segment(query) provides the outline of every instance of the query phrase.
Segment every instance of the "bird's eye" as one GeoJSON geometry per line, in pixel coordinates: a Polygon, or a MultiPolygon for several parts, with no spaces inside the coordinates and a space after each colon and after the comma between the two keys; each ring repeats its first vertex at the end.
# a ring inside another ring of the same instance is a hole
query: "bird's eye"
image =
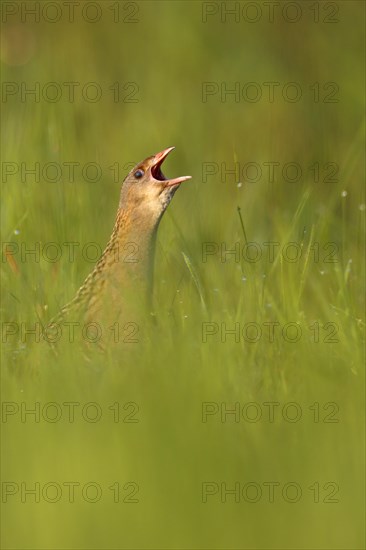
{"type": "Polygon", "coordinates": [[[140,169],[138,170],[134,173],[135,178],[140,179],[142,176],[143,178],[144,172],[144,171],[140,169]]]}

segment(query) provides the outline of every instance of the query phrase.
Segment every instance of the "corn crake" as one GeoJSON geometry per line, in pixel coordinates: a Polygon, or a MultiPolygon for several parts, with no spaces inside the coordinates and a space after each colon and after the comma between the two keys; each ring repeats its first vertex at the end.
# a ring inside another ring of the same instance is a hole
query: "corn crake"
{"type": "Polygon", "coordinates": [[[49,323],[47,329],[47,334],[57,332],[62,324],[79,323],[91,325],[98,331],[108,332],[108,328],[115,332],[116,323],[123,327],[130,326],[127,331],[132,331],[137,319],[141,321],[141,312],[147,313],[152,293],[155,243],[159,222],[181,183],[191,178],[191,175],[174,178],[166,178],[161,169],[162,162],[175,147],[169,147],[137,164],[126,177],[122,185],[118,210],[114,227],[108,243],[101,257],[76,294],[73,300],[66,304],[49,323]]]}

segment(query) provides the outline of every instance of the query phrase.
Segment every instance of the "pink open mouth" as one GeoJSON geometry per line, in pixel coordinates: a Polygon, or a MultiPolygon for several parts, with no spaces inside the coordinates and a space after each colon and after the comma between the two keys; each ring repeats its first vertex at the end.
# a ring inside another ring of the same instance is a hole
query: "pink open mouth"
{"type": "Polygon", "coordinates": [[[178,185],[183,182],[187,180],[191,179],[191,176],[185,176],[174,178],[166,178],[161,170],[161,166],[163,162],[168,155],[175,147],[170,147],[156,154],[154,158],[154,162],[151,168],[151,173],[154,179],[158,181],[165,182],[165,187],[169,187],[171,186],[178,185]]]}

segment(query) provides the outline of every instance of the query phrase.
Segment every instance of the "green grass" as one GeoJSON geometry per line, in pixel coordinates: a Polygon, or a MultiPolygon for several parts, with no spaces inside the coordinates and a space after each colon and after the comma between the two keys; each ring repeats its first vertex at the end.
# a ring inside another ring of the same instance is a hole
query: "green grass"
{"type": "Polygon", "coordinates": [[[3,547],[12,548],[363,548],[364,308],[364,143],[361,21],[365,13],[358,2],[341,2],[338,24],[313,24],[306,14],[299,23],[220,24],[220,18],[201,24],[201,3],[140,3],[139,24],[73,23],[26,25],[37,46],[29,62],[20,66],[3,65],[3,82],[99,82],[105,94],[100,101],[21,102],[16,96],[3,105],[3,162],[32,163],[98,162],[103,172],[99,182],[85,181],[79,168],[72,183],[64,170],[60,182],[11,175],[2,185],[2,240],[30,247],[56,242],[64,252],[56,262],[17,255],[1,264],[3,349],[2,398],[5,407],[40,406],[46,416],[36,423],[31,415],[22,422],[20,412],[2,418],[2,481],[27,484],[55,482],[65,489],[59,502],[21,500],[21,490],[3,503],[3,547]],[[154,300],[155,323],[141,324],[138,343],[113,345],[105,354],[73,344],[60,346],[58,356],[30,335],[21,343],[19,335],[4,337],[5,327],[46,323],[73,295],[93,266],[81,252],[90,241],[103,248],[111,233],[126,162],[136,162],[172,144],[177,148],[166,163],[167,175],[192,174],[193,180],[182,185],[160,224],[157,245],[154,300]],[[281,93],[274,102],[221,102],[219,96],[201,102],[201,82],[300,82],[304,97],[297,103],[284,102],[281,93]],[[221,503],[220,483],[242,487],[251,481],[264,492],[258,503],[235,500],[233,494],[221,503]],[[64,482],[96,483],[104,490],[98,503],[87,502],[76,489],[75,502],[70,504],[64,482]],[[109,88],[115,81],[138,83],[138,103],[113,102],[109,88]],[[308,86],[335,81],[339,87],[338,103],[314,102],[308,86]],[[284,485],[296,482],[303,492],[298,503],[290,503],[281,495],[284,485]],[[286,181],[280,171],[290,161],[302,167],[302,177],[296,182],[286,181]],[[259,164],[264,173],[256,183],[243,176],[243,167],[249,162],[259,164]],[[279,252],[291,242],[298,244],[302,257],[291,263],[279,252]],[[243,258],[248,243],[257,243],[263,255],[256,263],[243,258]],[[103,416],[96,422],[88,421],[85,403],[96,402],[103,416]],[[241,410],[240,418],[220,416],[222,403],[241,410]],[[73,262],[68,261],[66,242],[80,242],[73,262]],[[265,162],[281,163],[273,181],[269,181],[265,162]],[[219,491],[202,503],[202,482],[219,491]],[[215,253],[203,260],[204,243],[215,243],[215,253]],[[299,340],[292,343],[294,325],[282,336],[289,322],[301,328],[299,340]],[[268,482],[279,483],[273,503],[268,498],[268,482]],[[77,402],[74,422],[69,422],[67,402],[77,402]],[[137,503],[122,502],[136,487],[138,483],[137,503]],[[204,177],[208,163],[218,163],[215,175],[204,177]],[[54,402],[63,415],[57,423],[46,420],[56,412],[54,402]],[[268,402],[276,402],[273,422],[268,421],[268,402]],[[118,481],[122,490],[118,504],[111,486],[118,481]],[[273,261],[268,254],[268,242],[278,243],[273,261]],[[118,182],[110,168],[117,161],[121,167],[118,182]],[[221,164],[240,173],[223,176],[221,164]],[[222,254],[222,249],[239,249],[240,256],[222,254]],[[314,163],[320,163],[319,182],[314,175],[314,163]],[[208,402],[212,414],[201,420],[208,402]],[[296,411],[302,415],[296,423],[290,421],[296,411]],[[115,423],[116,403],[120,406],[119,421],[115,423]],[[269,322],[274,328],[274,338],[269,338],[269,322]],[[263,417],[250,421],[259,409],[263,417]]]}

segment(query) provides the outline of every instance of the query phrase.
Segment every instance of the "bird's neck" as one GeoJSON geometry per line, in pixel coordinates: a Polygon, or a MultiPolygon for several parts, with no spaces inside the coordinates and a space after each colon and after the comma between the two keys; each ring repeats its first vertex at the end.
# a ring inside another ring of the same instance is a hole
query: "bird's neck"
{"type": "Polygon", "coordinates": [[[112,235],[107,247],[108,253],[114,255],[114,261],[113,270],[116,279],[121,281],[122,284],[126,284],[134,290],[143,292],[150,296],[152,292],[155,249],[157,230],[160,218],[149,215],[142,215],[138,212],[133,212],[120,208],[118,211],[115,225],[113,230],[112,235]]]}

